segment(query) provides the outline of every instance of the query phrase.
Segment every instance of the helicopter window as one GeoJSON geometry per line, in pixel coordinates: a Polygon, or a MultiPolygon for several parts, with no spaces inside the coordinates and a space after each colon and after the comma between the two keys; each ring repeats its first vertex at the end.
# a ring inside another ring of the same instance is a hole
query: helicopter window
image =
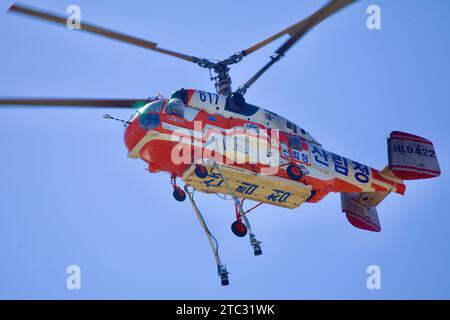
{"type": "Polygon", "coordinates": [[[177,98],[173,98],[168,101],[165,111],[165,113],[173,115],[180,117],[184,117],[184,109],[185,105],[182,100],[181,100],[177,98]]]}
{"type": "Polygon", "coordinates": [[[240,114],[244,116],[251,116],[255,114],[259,109],[257,106],[246,103],[245,104],[241,110],[237,110],[232,108],[232,107],[228,102],[225,106],[225,110],[240,114]]]}
{"type": "Polygon", "coordinates": [[[297,126],[294,124],[292,124],[294,133],[298,134],[297,133],[297,126]]]}
{"type": "Polygon", "coordinates": [[[157,127],[160,123],[160,118],[158,113],[160,112],[163,106],[163,102],[164,101],[160,100],[159,101],[155,101],[151,103],[139,110],[138,114],[140,114],[139,117],[139,121],[141,128],[145,130],[149,130],[157,127]]]}
{"type": "Polygon", "coordinates": [[[301,145],[302,145],[301,142],[300,138],[296,136],[290,136],[288,137],[290,148],[293,149],[298,150],[302,150],[301,145]]]}
{"type": "Polygon", "coordinates": [[[288,129],[292,129],[292,122],[291,124],[288,120],[286,123],[286,125],[288,129]]]}
{"type": "Polygon", "coordinates": [[[163,105],[163,101],[161,100],[159,101],[155,101],[151,103],[145,107],[144,108],[143,113],[153,112],[157,113],[161,111],[163,105]]]}

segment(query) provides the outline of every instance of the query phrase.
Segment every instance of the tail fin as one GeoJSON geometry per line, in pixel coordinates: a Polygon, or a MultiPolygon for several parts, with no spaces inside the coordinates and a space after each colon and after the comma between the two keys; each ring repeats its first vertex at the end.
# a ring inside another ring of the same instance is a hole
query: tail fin
{"type": "Polygon", "coordinates": [[[392,131],[388,140],[389,168],[396,177],[405,180],[425,179],[439,176],[441,172],[434,147],[432,142],[419,136],[397,131],[392,131]]]}

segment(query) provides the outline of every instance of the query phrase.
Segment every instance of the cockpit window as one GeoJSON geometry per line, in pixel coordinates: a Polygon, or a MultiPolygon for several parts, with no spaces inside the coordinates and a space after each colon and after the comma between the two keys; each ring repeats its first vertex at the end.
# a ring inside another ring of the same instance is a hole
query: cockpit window
{"type": "Polygon", "coordinates": [[[161,111],[163,104],[163,100],[158,100],[145,105],[142,108],[138,109],[138,114],[153,113],[157,113],[161,111]]]}
{"type": "Polygon", "coordinates": [[[288,137],[290,148],[293,149],[298,150],[302,150],[301,146],[302,146],[300,137],[294,136],[290,136],[288,137]]]}
{"type": "Polygon", "coordinates": [[[182,100],[177,98],[173,98],[168,101],[165,111],[165,113],[173,115],[180,117],[184,117],[184,109],[185,105],[182,100]]]}
{"type": "Polygon", "coordinates": [[[162,108],[163,104],[163,103],[162,99],[161,101],[156,101],[151,103],[146,110],[146,112],[160,112],[162,108]]]}
{"type": "Polygon", "coordinates": [[[160,118],[158,114],[161,110],[164,104],[163,100],[159,100],[151,103],[139,109],[135,116],[139,116],[139,122],[141,127],[145,130],[149,130],[157,127],[160,123],[160,118]]]}

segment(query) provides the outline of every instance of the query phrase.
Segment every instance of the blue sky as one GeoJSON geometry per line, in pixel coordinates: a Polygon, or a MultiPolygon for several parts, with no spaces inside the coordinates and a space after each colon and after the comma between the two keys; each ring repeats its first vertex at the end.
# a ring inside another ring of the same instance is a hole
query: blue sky
{"type": "MultiPolygon", "coordinates": [[[[306,204],[295,210],[264,206],[250,216],[254,231],[263,244],[264,255],[254,258],[247,239],[236,238],[229,229],[235,213],[231,202],[223,202],[215,196],[197,195],[198,203],[221,245],[221,255],[230,272],[231,286],[220,286],[210,248],[189,204],[174,202],[167,174],[150,175],[142,161],[127,159],[121,124],[101,119],[104,112],[123,118],[130,116],[127,110],[22,109],[0,109],[0,253],[0,298],[46,298],[69,299],[89,298],[186,299],[291,299],[314,298],[337,299],[369,299],[450,298],[450,238],[449,175],[449,119],[450,47],[447,34],[450,29],[450,3],[446,1],[362,1],[339,13],[313,30],[248,91],[247,101],[282,114],[306,129],[328,149],[380,169],[387,164],[386,137],[392,129],[409,132],[433,140],[443,173],[438,179],[408,182],[406,196],[391,195],[379,207],[382,233],[369,233],[353,228],[340,211],[340,196],[332,193],[319,204],[306,204]],[[371,4],[380,5],[382,14],[382,30],[369,31],[366,27],[366,7],[371,4]],[[81,290],[66,290],[66,267],[73,264],[81,267],[81,290]],[[382,290],[368,290],[366,268],[372,264],[380,265],[382,290]]],[[[0,96],[36,96],[136,98],[152,96],[159,92],[167,95],[181,87],[214,90],[206,71],[186,62],[138,48],[13,15],[0,13],[0,96]]],[[[157,42],[164,48],[216,59],[224,58],[292,24],[321,6],[325,1],[282,1],[275,3],[256,1],[228,1],[225,7],[213,1],[54,1],[28,0],[24,3],[63,13],[69,4],[78,4],[85,20],[157,42]]],[[[235,88],[244,82],[269,59],[281,40],[250,56],[231,71],[235,88]]],[[[0,11],[4,13],[12,2],[0,0],[0,11]]]]}

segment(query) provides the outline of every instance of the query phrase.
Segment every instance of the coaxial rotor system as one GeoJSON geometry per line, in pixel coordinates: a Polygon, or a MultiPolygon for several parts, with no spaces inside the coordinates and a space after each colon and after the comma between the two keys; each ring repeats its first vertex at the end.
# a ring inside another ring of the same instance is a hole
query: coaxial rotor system
{"type": "MultiPolygon", "coordinates": [[[[311,29],[331,15],[357,0],[332,0],[308,17],[277,33],[263,40],[220,61],[215,61],[181,53],[159,47],[157,43],[118,32],[82,21],[80,25],[80,30],[89,33],[137,46],[186,61],[194,63],[200,67],[208,69],[216,75],[210,78],[214,80],[217,93],[227,96],[233,93],[231,85],[232,81],[229,73],[231,65],[241,62],[244,58],[280,38],[286,35],[290,37],[276,50],[274,55],[270,57],[270,61],[265,65],[253,76],[236,90],[235,94],[242,97],[253,84],[273,65],[281,59],[292,46],[296,43],[311,29]]],[[[125,108],[132,108],[143,103],[153,101],[148,99],[47,99],[37,99],[29,98],[25,99],[7,98],[0,98],[0,105],[57,106],[90,107],[125,108]]],[[[67,18],[60,15],[16,3],[9,8],[8,12],[22,15],[66,26],[67,18]]]]}

